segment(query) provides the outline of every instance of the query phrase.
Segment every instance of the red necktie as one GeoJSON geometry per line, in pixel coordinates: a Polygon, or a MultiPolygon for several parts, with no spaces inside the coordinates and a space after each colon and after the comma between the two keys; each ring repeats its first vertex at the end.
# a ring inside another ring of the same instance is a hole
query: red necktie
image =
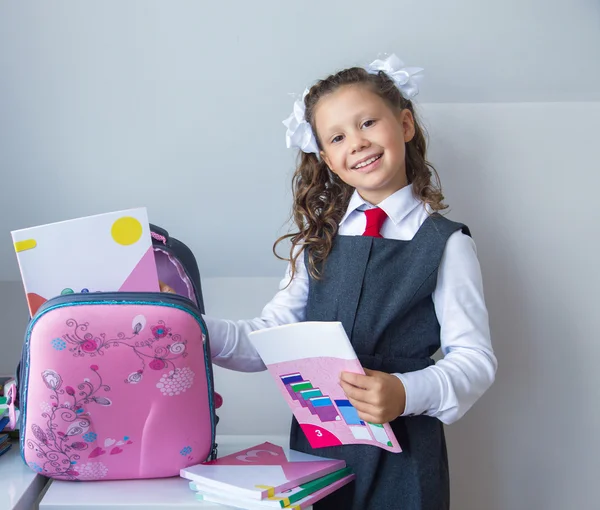
{"type": "Polygon", "coordinates": [[[380,234],[380,230],[384,222],[387,217],[386,213],[381,208],[375,207],[364,211],[366,218],[366,228],[362,236],[369,236],[381,238],[384,237],[380,234]]]}

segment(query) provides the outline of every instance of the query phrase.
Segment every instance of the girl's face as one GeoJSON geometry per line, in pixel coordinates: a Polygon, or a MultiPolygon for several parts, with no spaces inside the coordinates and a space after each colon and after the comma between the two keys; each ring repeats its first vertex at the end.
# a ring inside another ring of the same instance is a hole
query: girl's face
{"type": "Polygon", "coordinates": [[[373,204],[377,204],[407,184],[405,157],[405,143],[412,139],[415,132],[413,116],[409,110],[395,111],[381,98],[364,86],[356,85],[348,85],[340,88],[335,92],[320,99],[315,108],[315,127],[322,147],[321,156],[331,170],[346,183],[355,188],[363,198],[373,204]]]}

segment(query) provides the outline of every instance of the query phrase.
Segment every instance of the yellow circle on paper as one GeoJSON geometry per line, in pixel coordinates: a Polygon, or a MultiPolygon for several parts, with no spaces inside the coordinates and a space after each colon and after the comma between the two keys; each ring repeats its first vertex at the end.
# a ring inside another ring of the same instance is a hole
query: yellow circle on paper
{"type": "Polygon", "coordinates": [[[141,238],[142,232],[142,225],[136,218],[130,217],[122,217],[114,222],[111,229],[111,234],[116,243],[125,246],[131,245],[137,242],[141,238]]]}

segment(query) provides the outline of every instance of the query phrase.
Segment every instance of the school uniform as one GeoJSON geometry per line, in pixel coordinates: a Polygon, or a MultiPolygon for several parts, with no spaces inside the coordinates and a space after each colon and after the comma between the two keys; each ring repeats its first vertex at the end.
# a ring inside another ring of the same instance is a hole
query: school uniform
{"type": "Polygon", "coordinates": [[[491,345],[488,321],[475,247],[467,227],[430,212],[412,193],[412,186],[406,186],[377,205],[387,216],[378,237],[363,234],[367,225],[367,210],[374,208],[355,193],[352,197],[319,281],[308,276],[305,257],[300,257],[296,264],[297,274],[290,284],[289,269],[279,292],[255,320],[231,321],[205,317],[215,363],[228,368],[246,371],[263,370],[264,365],[246,337],[249,331],[299,321],[341,321],[364,368],[396,374],[406,388],[406,412],[390,424],[404,452],[396,454],[373,446],[349,445],[313,450],[294,419],[291,427],[290,446],[294,449],[328,457],[343,458],[358,476],[355,482],[324,499],[316,508],[437,510],[449,507],[448,465],[443,425],[459,419],[493,382],[497,364],[491,345]],[[435,364],[430,357],[441,347],[444,358],[435,364]]]}

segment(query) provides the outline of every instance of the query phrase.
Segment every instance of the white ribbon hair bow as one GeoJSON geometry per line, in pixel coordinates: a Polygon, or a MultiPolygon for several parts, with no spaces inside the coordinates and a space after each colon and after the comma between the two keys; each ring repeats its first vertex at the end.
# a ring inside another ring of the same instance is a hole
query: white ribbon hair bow
{"type": "Polygon", "coordinates": [[[412,67],[405,67],[403,62],[394,54],[390,54],[385,60],[378,59],[369,64],[366,69],[371,74],[377,74],[381,71],[385,72],[393,81],[406,99],[410,99],[414,97],[418,94],[418,83],[422,77],[421,73],[424,68],[412,67]]]}
{"type": "Polygon", "coordinates": [[[307,88],[304,92],[302,98],[295,101],[293,111],[290,115],[283,123],[287,128],[286,135],[286,142],[287,148],[298,148],[306,153],[314,153],[318,155],[319,151],[318,146],[312,128],[305,118],[305,106],[304,99],[310,90],[307,88]]]}
{"type": "MultiPolygon", "coordinates": [[[[421,73],[424,69],[416,67],[405,67],[403,63],[394,53],[383,60],[379,59],[374,61],[365,68],[369,74],[377,74],[381,71],[385,72],[394,82],[405,99],[410,99],[418,95],[418,83],[422,77],[421,73]]],[[[310,124],[305,120],[305,105],[304,100],[310,89],[305,89],[302,98],[295,101],[292,113],[283,123],[286,127],[286,148],[297,148],[306,153],[315,153],[318,157],[319,151],[317,142],[310,124]]]]}

